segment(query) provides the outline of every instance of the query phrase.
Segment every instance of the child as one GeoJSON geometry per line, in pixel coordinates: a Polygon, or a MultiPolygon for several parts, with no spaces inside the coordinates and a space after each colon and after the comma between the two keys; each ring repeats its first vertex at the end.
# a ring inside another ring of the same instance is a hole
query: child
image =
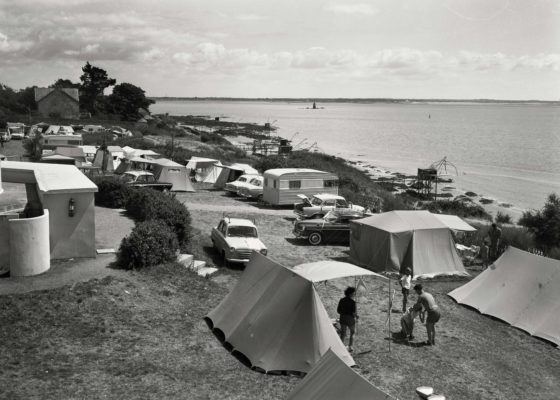
{"type": "Polygon", "coordinates": [[[410,340],[414,339],[413,333],[414,325],[414,319],[420,315],[421,320],[423,323],[423,317],[420,311],[414,310],[412,306],[405,312],[401,318],[401,333],[406,339],[410,340]]]}
{"type": "Polygon", "coordinates": [[[411,286],[411,281],[412,275],[411,277],[412,272],[410,268],[406,268],[401,276],[399,280],[399,283],[402,289],[403,301],[402,310],[403,314],[406,312],[407,300],[411,286]]]}

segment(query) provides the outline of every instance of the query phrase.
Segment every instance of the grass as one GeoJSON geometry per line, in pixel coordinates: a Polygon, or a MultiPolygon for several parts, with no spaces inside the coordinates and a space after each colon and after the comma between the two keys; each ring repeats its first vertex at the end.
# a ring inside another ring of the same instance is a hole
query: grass
{"type": "MultiPolygon", "coordinates": [[[[268,376],[248,370],[224,349],[201,319],[224,298],[242,273],[238,268],[223,268],[211,246],[209,232],[226,210],[235,216],[254,218],[272,259],[288,266],[324,259],[346,260],[348,247],[344,246],[310,246],[292,239],[292,218],[280,216],[290,210],[266,210],[212,190],[178,195],[190,208],[195,229],[191,246],[196,257],[220,268],[218,274],[211,279],[202,278],[173,264],[127,273],[125,278],[112,277],[47,291],[0,297],[0,363],[5,366],[0,372],[0,398],[19,399],[120,398],[141,399],[283,399],[301,379],[293,376],[268,376]]],[[[560,391],[560,384],[555,373],[560,367],[560,356],[554,347],[505,324],[457,304],[444,294],[463,284],[466,279],[446,279],[424,282],[442,307],[443,317],[437,328],[438,345],[434,347],[410,347],[394,342],[389,353],[385,321],[387,308],[387,285],[374,280],[366,280],[368,294],[359,304],[360,319],[356,341],[356,352],[372,350],[356,357],[357,371],[377,386],[400,399],[416,399],[415,387],[428,384],[451,399],[508,399],[529,396],[545,399],[560,391]]],[[[316,287],[329,315],[336,316],[336,304],[345,286],[354,283],[353,278],[320,285],[316,287]]],[[[418,341],[425,340],[425,329],[417,323],[415,334],[418,341]]],[[[399,314],[393,314],[392,331],[398,331],[399,314]]],[[[395,309],[400,307],[400,297],[397,293],[395,309]]]]}

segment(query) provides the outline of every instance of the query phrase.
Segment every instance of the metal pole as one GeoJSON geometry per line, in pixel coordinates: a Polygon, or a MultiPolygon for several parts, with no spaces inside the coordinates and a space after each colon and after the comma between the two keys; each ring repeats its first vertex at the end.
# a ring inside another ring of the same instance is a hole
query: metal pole
{"type": "Polygon", "coordinates": [[[391,324],[392,304],[392,297],[391,299],[392,288],[391,281],[392,281],[389,277],[389,322],[388,326],[389,342],[389,352],[391,352],[391,344],[392,340],[391,333],[391,324]]]}

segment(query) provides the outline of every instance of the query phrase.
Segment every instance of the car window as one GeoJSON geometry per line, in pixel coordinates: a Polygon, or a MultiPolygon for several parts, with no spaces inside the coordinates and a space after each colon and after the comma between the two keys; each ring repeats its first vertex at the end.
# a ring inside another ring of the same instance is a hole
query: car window
{"type": "Polygon", "coordinates": [[[146,175],[145,178],[146,182],[151,183],[155,183],[156,181],[155,182],[155,177],[150,175],[146,175]]]}
{"type": "Polygon", "coordinates": [[[225,225],[223,221],[220,221],[220,222],[217,228],[219,232],[220,231],[222,233],[224,233],[224,225],[225,225]]]}
{"type": "Polygon", "coordinates": [[[241,177],[237,179],[239,180],[237,181],[241,182],[245,182],[248,180],[244,177],[241,177]]]}
{"type": "Polygon", "coordinates": [[[335,204],[335,200],[333,199],[329,199],[324,201],[323,206],[333,206],[333,208],[335,204]]]}
{"type": "Polygon", "coordinates": [[[261,180],[257,179],[253,179],[249,182],[253,185],[257,186],[261,186],[262,182],[261,180]]]}
{"type": "Polygon", "coordinates": [[[257,237],[257,232],[255,227],[247,226],[229,226],[227,232],[227,236],[234,237],[257,237]]]}
{"type": "Polygon", "coordinates": [[[337,200],[336,201],[336,207],[345,208],[349,207],[346,201],[347,200],[339,199],[337,200]]]}
{"type": "Polygon", "coordinates": [[[320,199],[316,197],[313,197],[311,201],[311,204],[315,206],[319,206],[322,205],[323,201],[320,199]]]}

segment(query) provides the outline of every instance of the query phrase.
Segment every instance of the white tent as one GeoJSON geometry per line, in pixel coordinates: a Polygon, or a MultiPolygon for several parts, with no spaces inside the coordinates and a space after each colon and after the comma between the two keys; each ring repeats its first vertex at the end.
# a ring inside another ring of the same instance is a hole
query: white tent
{"type": "Polygon", "coordinates": [[[249,174],[258,175],[258,171],[249,165],[247,164],[242,164],[236,163],[228,166],[222,165],[219,175],[214,183],[214,187],[219,188],[224,188],[227,183],[235,180],[242,175],[249,174]]]}
{"type": "Polygon", "coordinates": [[[46,131],[43,133],[46,135],[73,135],[74,131],[72,127],[70,126],[69,126],[50,125],[46,131]]]}
{"type": "Polygon", "coordinates": [[[358,264],[366,266],[375,271],[401,271],[408,267],[412,269],[414,277],[433,277],[439,275],[468,275],[456,251],[450,227],[433,214],[427,211],[392,211],[365,218],[351,221],[350,250],[350,258],[358,264]]]}
{"type": "Polygon", "coordinates": [[[380,390],[351,368],[337,356],[330,348],[320,360],[290,394],[286,400],[339,400],[343,399],[360,400],[386,400],[394,398],[380,390]]]}
{"type": "Polygon", "coordinates": [[[500,319],[535,336],[548,340],[560,346],[560,261],[532,254],[510,246],[497,261],[474,279],[447,294],[459,303],[467,305],[476,309],[480,312],[500,319]]]}
{"type": "Polygon", "coordinates": [[[198,182],[215,183],[221,170],[221,162],[214,159],[197,157],[193,156],[187,163],[186,168],[190,171],[195,171],[195,180],[198,182]]]}
{"type": "Polygon", "coordinates": [[[153,160],[153,172],[155,177],[158,182],[168,182],[173,184],[171,191],[180,191],[193,192],[195,191],[190,181],[186,167],[171,160],[163,158],[153,160]]]}
{"type": "MultiPolygon", "coordinates": [[[[292,270],[272,261],[259,253],[253,252],[252,258],[236,286],[205,319],[210,328],[223,344],[240,360],[254,369],[265,372],[282,371],[293,371],[308,372],[330,348],[347,365],[354,366],[354,361],[340,340],[322,303],[313,285],[313,281],[305,278],[305,268],[292,270]]],[[[331,279],[332,273],[322,275],[316,271],[308,274],[315,280],[331,279]]],[[[361,269],[361,275],[373,275],[370,271],[361,269]]],[[[347,276],[342,269],[336,277],[347,276]]],[[[355,275],[357,267],[353,266],[351,275],[355,275]]]]}

